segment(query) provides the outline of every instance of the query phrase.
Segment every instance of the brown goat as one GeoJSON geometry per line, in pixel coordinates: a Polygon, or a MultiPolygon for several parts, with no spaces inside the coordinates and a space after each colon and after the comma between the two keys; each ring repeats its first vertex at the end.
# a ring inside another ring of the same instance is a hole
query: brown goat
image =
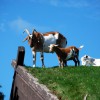
{"type": "Polygon", "coordinates": [[[59,48],[58,45],[52,44],[48,47],[50,48],[49,51],[51,52],[55,52],[57,55],[59,61],[59,65],[60,67],[67,66],[67,65],[66,61],[71,60],[73,60],[75,64],[76,67],[77,65],[77,63],[79,67],[80,63],[78,56],[79,56],[79,50],[83,48],[83,46],[81,46],[78,48],[74,47],[76,46],[72,46],[65,48],[59,48]]]}

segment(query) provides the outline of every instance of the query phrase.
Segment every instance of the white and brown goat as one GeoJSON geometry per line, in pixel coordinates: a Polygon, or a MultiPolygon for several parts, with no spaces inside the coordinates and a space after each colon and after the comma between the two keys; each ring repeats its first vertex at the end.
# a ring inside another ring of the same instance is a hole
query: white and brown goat
{"type": "Polygon", "coordinates": [[[42,67],[46,66],[44,64],[44,56],[43,52],[50,53],[49,51],[49,47],[47,47],[51,44],[55,44],[59,46],[60,47],[65,48],[67,44],[67,40],[63,35],[58,32],[47,32],[43,34],[39,32],[38,32],[34,29],[31,35],[30,33],[27,28],[26,30],[25,28],[24,33],[25,31],[28,35],[24,40],[24,41],[28,40],[28,44],[30,45],[32,51],[33,57],[33,67],[36,67],[36,52],[40,52],[41,56],[40,58],[42,62],[42,67]]]}
{"type": "Polygon", "coordinates": [[[74,47],[76,46],[72,46],[65,48],[59,48],[58,45],[52,44],[49,46],[50,50],[48,51],[53,52],[55,52],[57,55],[59,61],[59,65],[60,67],[67,66],[67,61],[69,60],[73,60],[75,64],[76,67],[78,63],[78,67],[80,64],[80,62],[78,57],[79,55],[79,50],[83,48],[83,46],[81,46],[78,48],[74,47]]]}
{"type": "Polygon", "coordinates": [[[82,65],[89,66],[100,66],[100,59],[94,58],[87,55],[83,55],[85,56],[81,57],[82,65]]]}

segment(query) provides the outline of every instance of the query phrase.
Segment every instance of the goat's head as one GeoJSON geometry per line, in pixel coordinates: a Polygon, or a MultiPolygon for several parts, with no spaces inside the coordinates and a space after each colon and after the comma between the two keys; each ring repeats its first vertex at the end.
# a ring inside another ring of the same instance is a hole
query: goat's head
{"type": "Polygon", "coordinates": [[[53,44],[49,44],[51,45],[47,47],[51,48],[49,50],[50,52],[54,52],[56,47],[58,47],[58,45],[53,44]]]}
{"type": "Polygon", "coordinates": [[[89,65],[93,64],[93,60],[94,61],[90,56],[86,55],[85,54],[82,58],[81,56],[82,65],[91,66],[89,65]]]}
{"type": "Polygon", "coordinates": [[[34,29],[32,33],[32,38],[39,43],[39,42],[43,42],[43,35],[40,33],[35,30],[37,29],[34,29]]]}
{"type": "Polygon", "coordinates": [[[43,45],[44,39],[42,34],[38,32],[34,29],[31,35],[28,30],[29,29],[25,29],[24,32],[25,32],[29,35],[22,41],[24,41],[28,40],[28,45],[29,43],[30,47],[36,46],[40,47],[39,46],[43,45]]]}
{"type": "Polygon", "coordinates": [[[95,59],[89,56],[86,55],[82,57],[82,59],[81,57],[82,65],[91,66],[95,64],[95,62],[94,64],[95,59]]]}
{"type": "Polygon", "coordinates": [[[85,54],[82,58],[81,56],[81,61],[86,61],[88,58],[87,54],[86,56],[85,54]]]}

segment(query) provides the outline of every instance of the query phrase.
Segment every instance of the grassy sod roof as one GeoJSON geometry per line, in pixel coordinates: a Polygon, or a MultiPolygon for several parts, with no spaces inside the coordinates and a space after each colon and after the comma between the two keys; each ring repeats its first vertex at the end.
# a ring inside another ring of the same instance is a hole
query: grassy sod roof
{"type": "Polygon", "coordinates": [[[45,85],[50,89],[52,93],[57,95],[59,99],[60,100],[82,100],[86,98],[86,100],[100,100],[100,67],[85,67],[82,66],[78,67],[66,67],[62,69],[57,67],[53,68],[38,68],[26,67],[26,68],[31,74],[37,78],[38,78],[40,83],[45,85]]]}

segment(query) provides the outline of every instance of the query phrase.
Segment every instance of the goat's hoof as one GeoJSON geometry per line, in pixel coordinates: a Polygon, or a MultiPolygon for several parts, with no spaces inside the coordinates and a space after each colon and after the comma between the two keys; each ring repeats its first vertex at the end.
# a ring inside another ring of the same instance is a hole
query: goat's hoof
{"type": "Polygon", "coordinates": [[[34,68],[37,66],[33,65],[33,69],[34,68]]]}
{"type": "Polygon", "coordinates": [[[42,68],[45,68],[45,65],[43,65],[42,68]]]}

